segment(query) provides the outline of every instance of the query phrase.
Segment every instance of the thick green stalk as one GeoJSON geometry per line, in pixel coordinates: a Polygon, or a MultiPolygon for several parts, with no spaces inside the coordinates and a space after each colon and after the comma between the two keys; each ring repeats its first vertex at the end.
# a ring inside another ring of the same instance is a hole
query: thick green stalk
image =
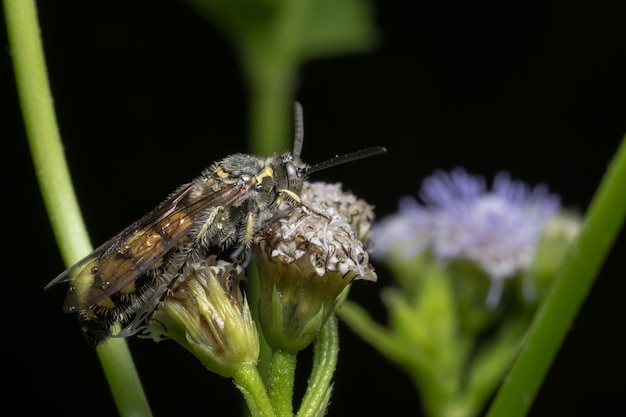
{"type": "Polygon", "coordinates": [[[258,39],[248,39],[248,44],[243,46],[245,67],[251,89],[251,113],[250,152],[262,155],[289,149],[291,109],[295,79],[301,60],[299,45],[301,38],[301,28],[306,20],[310,0],[290,0],[282,3],[273,17],[272,29],[267,33],[259,34],[258,39]]]}
{"type": "Polygon", "coordinates": [[[332,380],[336,367],[338,357],[339,347],[338,326],[336,317],[333,314],[326,322],[323,327],[314,343],[313,364],[312,370],[307,389],[296,417],[324,416],[329,402],[332,389],[332,380]]]}
{"type": "MultiPolygon", "coordinates": [[[[250,89],[250,120],[249,151],[253,154],[266,156],[276,152],[288,151],[291,147],[292,106],[294,83],[300,62],[296,57],[297,45],[293,43],[300,39],[298,32],[304,18],[309,0],[297,0],[284,3],[281,9],[274,18],[271,31],[248,39],[240,44],[244,59],[244,65],[250,89]]],[[[262,376],[267,379],[271,349],[262,337],[261,342],[259,368],[262,376]]],[[[259,288],[254,276],[249,276],[251,284],[248,289],[248,297],[256,317],[259,294],[259,288]]]]}
{"type": "Polygon", "coordinates": [[[106,378],[120,416],[125,417],[150,417],[152,414],[131,354],[125,339],[119,338],[111,338],[96,348],[97,353],[106,378]]]}
{"type": "MultiPolygon", "coordinates": [[[[13,62],[17,88],[34,165],[44,201],[58,245],[66,265],[70,265],[91,251],[91,246],[79,208],[64,155],[54,112],[37,17],[35,3],[31,0],[3,0],[7,29],[13,62]]],[[[98,354],[118,409],[121,416],[150,416],[151,412],[146,399],[127,346],[123,339],[116,339],[103,344],[97,348],[98,354]]]]}
{"type": "MultiPolygon", "coordinates": [[[[290,149],[289,142],[291,121],[291,108],[292,92],[290,88],[286,91],[283,89],[267,87],[267,84],[275,80],[269,80],[252,86],[250,124],[251,124],[250,141],[249,149],[252,154],[267,156],[275,152],[282,152],[290,149]]],[[[293,74],[289,74],[290,79],[293,74]]]]}
{"type": "Polygon", "coordinates": [[[34,1],[4,0],[5,17],[18,94],[32,157],[43,198],[57,242],[66,265],[74,263],[92,249],[75,195],[68,168],[64,156],[52,102],[45,61],[34,1]]]}
{"type": "Polygon", "coordinates": [[[274,417],[273,408],[269,398],[262,379],[256,367],[252,366],[243,366],[233,375],[233,379],[237,387],[242,393],[249,408],[250,415],[253,417],[274,417]]]}
{"type": "Polygon", "coordinates": [[[293,395],[297,354],[296,352],[289,351],[282,349],[276,349],[273,353],[270,368],[270,376],[268,386],[270,399],[277,416],[285,417],[293,415],[293,395]]]}
{"type": "Polygon", "coordinates": [[[626,200],[623,195],[626,188],[626,138],[625,136],[588,210],[580,236],[571,249],[552,291],[537,315],[529,331],[527,339],[508,376],[489,410],[488,417],[513,417],[526,415],[535,396],[570,327],[623,224],[626,213],[626,200]]]}

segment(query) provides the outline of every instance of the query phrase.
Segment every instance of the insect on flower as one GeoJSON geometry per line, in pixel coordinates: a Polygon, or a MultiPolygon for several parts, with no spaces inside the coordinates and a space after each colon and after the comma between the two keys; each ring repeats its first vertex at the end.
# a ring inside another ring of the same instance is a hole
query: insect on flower
{"type": "Polygon", "coordinates": [[[78,321],[88,343],[95,346],[110,336],[114,325],[119,322],[125,327],[118,335],[125,336],[133,334],[152,314],[168,291],[175,288],[188,262],[232,250],[237,255],[237,261],[242,262],[248,252],[255,232],[278,213],[281,201],[301,203],[300,196],[303,182],[309,174],[332,166],[383,153],[385,148],[374,147],[336,157],[314,165],[305,164],[300,158],[303,141],[302,109],[299,103],[295,103],[294,147],[292,153],[274,154],[266,158],[242,153],[234,154],[214,163],[191,182],[183,185],[154,209],[110,239],[84,258],[53,279],[45,288],[64,282],[71,283],[63,307],[64,313],[78,313],[78,321]]]}

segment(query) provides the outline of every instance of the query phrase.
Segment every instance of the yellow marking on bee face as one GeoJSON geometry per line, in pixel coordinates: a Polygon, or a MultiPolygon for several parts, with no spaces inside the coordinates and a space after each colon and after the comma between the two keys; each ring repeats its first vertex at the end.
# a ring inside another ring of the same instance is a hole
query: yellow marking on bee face
{"type": "Polygon", "coordinates": [[[256,182],[259,184],[266,178],[274,179],[274,172],[270,165],[266,164],[263,170],[258,174],[255,177],[256,182]]]}

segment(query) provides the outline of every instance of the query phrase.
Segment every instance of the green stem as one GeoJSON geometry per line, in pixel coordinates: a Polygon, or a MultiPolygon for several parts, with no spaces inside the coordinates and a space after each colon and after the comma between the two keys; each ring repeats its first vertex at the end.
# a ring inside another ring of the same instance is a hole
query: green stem
{"type": "Polygon", "coordinates": [[[106,342],[99,345],[96,349],[98,356],[117,408],[121,417],[147,417],[152,416],[149,404],[146,397],[138,374],[134,365],[133,359],[125,339],[119,338],[110,338],[106,342]]]}
{"type": "Polygon", "coordinates": [[[300,58],[299,52],[300,30],[306,19],[310,0],[290,0],[282,3],[273,17],[272,30],[262,34],[254,34],[254,38],[244,42],[244,61],[251,91],[251,117],[250,152],[263,155],[288,149],[290,142],[291,103],[293,99],[293,91],[300,58]]]}
{"type": "Polygon", "coordinates": [[[261,377],[256,367],[252,366],[244,366],[237,370],[233,376],[233,378],[238,388],[242,393],[249,408],[251,417],[274,417],[274,411],[261,377]]]}
{"type": "Polygon", "coordinates": [[[369,314],[361,307],[356,303],[346,300],[336,312],[337,316],[355,333],[365,341],[379,351],[385,357],[401,366],[407,366],[414,363],[419,353],[403,340],[395,336],[390,331],[373,320],[369,314]]]}
{"type": "Polygon", "coordinates": [[[321,417],[325,415],[332,391],[331,383],[336,367],[339,349],[339,343],[337,319],[333,314],[327,321],[323,327],[314,344],[313,363],[311,375],[306,392],[299,410],[297,414],[298,417],[321,417]]]}
{"type": "MultiPolygon", "coordinates": [[[[266,155],[287,150],[291,148],[291,139],[293,88],[298,68],[298,61],[294,56],[297,46],[293,44],[298,37],[298,26],[302,21],[309,0],[296,0],[284,3],[274,18],[273,30],[264,34],[258,34],[241,42],[245,70],[250,88],[250,121],[249,150],[252,154],[266,155]]],[[[269,358],[272,351],[262,337],[259,367],[264,378],[268,376],[269,358]]],[[[259,286],[251,276],[248,291],[249,304],[256,310],[259,298],[259,286]]]]}
{"type": "Polygon", "coordinates": [[[279,152],[284,151],[290,148],[289,134],[291,123],[291,107],[292,93],[290,88],[287,92],[286,90],[268,87],[268,84],[272,84],[274,80],[260,81],[260,82],[251,86],[251,122],[250,143],[249,147],[252,154],[263,155],[269,155],[275,152],[279,152]]]}
{"type": "Polygon", "coordinates": [[[428,416],[442,416],[449,397],[442,388],[437,374],[433,368],[432,359],[416,346],[411,344],[372,319],[365,309],[353,302],[346,300],[337,312],[338,317],[355,333],[365,341],[376,349],[387,359],[394,363],[411,377],[423,400],[423,406],[428,416]]]}
{"type": "MultiPolygon", "coordinates": [[[[91,246],[76,198],[62,147],[56,119],[53,108],[44,55],[40,37],[35,3],[31,0],[3,0],[6,23],[19,98],[34,165],[44,201],[57,242],[65,263],[69,266],[91,251],[91,246]]],[[[120,415],[125,416],[150,416],[151,412],[127,346],[123,339],[116,339],[103,344],[96,349],[120,415]]]]}
{"type": "MultiPolygon", "coordinates": [[[[260,324],[258,309],[260,293],[260,284],[257,267],[254,259],[252,259],[246,273],[248,281],[246,289],[246,294],[248,298],[251,311],[256,323],[257,329],[261,329],[261,322],[260,324]]],[[[269,370],[272,354],[272,348],[268,345],[262,332],[259,332],[259,346],[260,350],[259,355],[259,360],[257,364],[257,368],[263,380],[267,382],[269,377],[269,370]]]]}
{"type": "Polygon", "coordinates": [[[269,396],[277,416],[286,417],[291,417],[293,414],[293,394],[296,364],[297,360],[297,353],[281,349],[276,349],[273,353],[270,370],[269,387],[269,396]]]}
{"type": "Polygon", "coordinates": [[[81,215],[64,155],[53,107],[44,55],[39,32],[39,26],[36,13],[36,6],[33,0],[4,0],[5,17],[18,94],[35,170],[52,227],[62,255],[66,264],[72,264],[91,250],[91,245],[81,215]]]}
{"type": "Polygon", "coordinates": [[[489,411],[488,417],[512,417],[525,415],[528,411],[544,377],[570,327],[611,247],[623,224],[626,213],[626,200],[623,193],[626,188],[626,138],[625,136],[588,210],[581,234],[571,249],[552,291],[539,311],[529,331],[527,339],[512,368],[489,411]]]}

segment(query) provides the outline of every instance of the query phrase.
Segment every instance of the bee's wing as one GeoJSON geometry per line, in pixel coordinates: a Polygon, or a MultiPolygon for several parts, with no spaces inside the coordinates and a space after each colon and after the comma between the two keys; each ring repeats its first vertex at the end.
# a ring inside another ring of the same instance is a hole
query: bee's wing
{"type": "Polygon", "coordinates": [[[235,183],[225,184],[217,191],[186,205],[184,199],[192,189],[193,183],[188,184],[143,217],[129,226],[52,280],[45,288],[47,289],[59,283],[72,280],[72,291],[68,292],[64,305],[64,312],[74,312],[103,300],[107,297],[126,287],[153,266],[189,233],[199,215],[207,209],[228,204],[240,196],[246,190],[235,183]],[[74,277],[73,271],[78,271],[74,277]]]}

